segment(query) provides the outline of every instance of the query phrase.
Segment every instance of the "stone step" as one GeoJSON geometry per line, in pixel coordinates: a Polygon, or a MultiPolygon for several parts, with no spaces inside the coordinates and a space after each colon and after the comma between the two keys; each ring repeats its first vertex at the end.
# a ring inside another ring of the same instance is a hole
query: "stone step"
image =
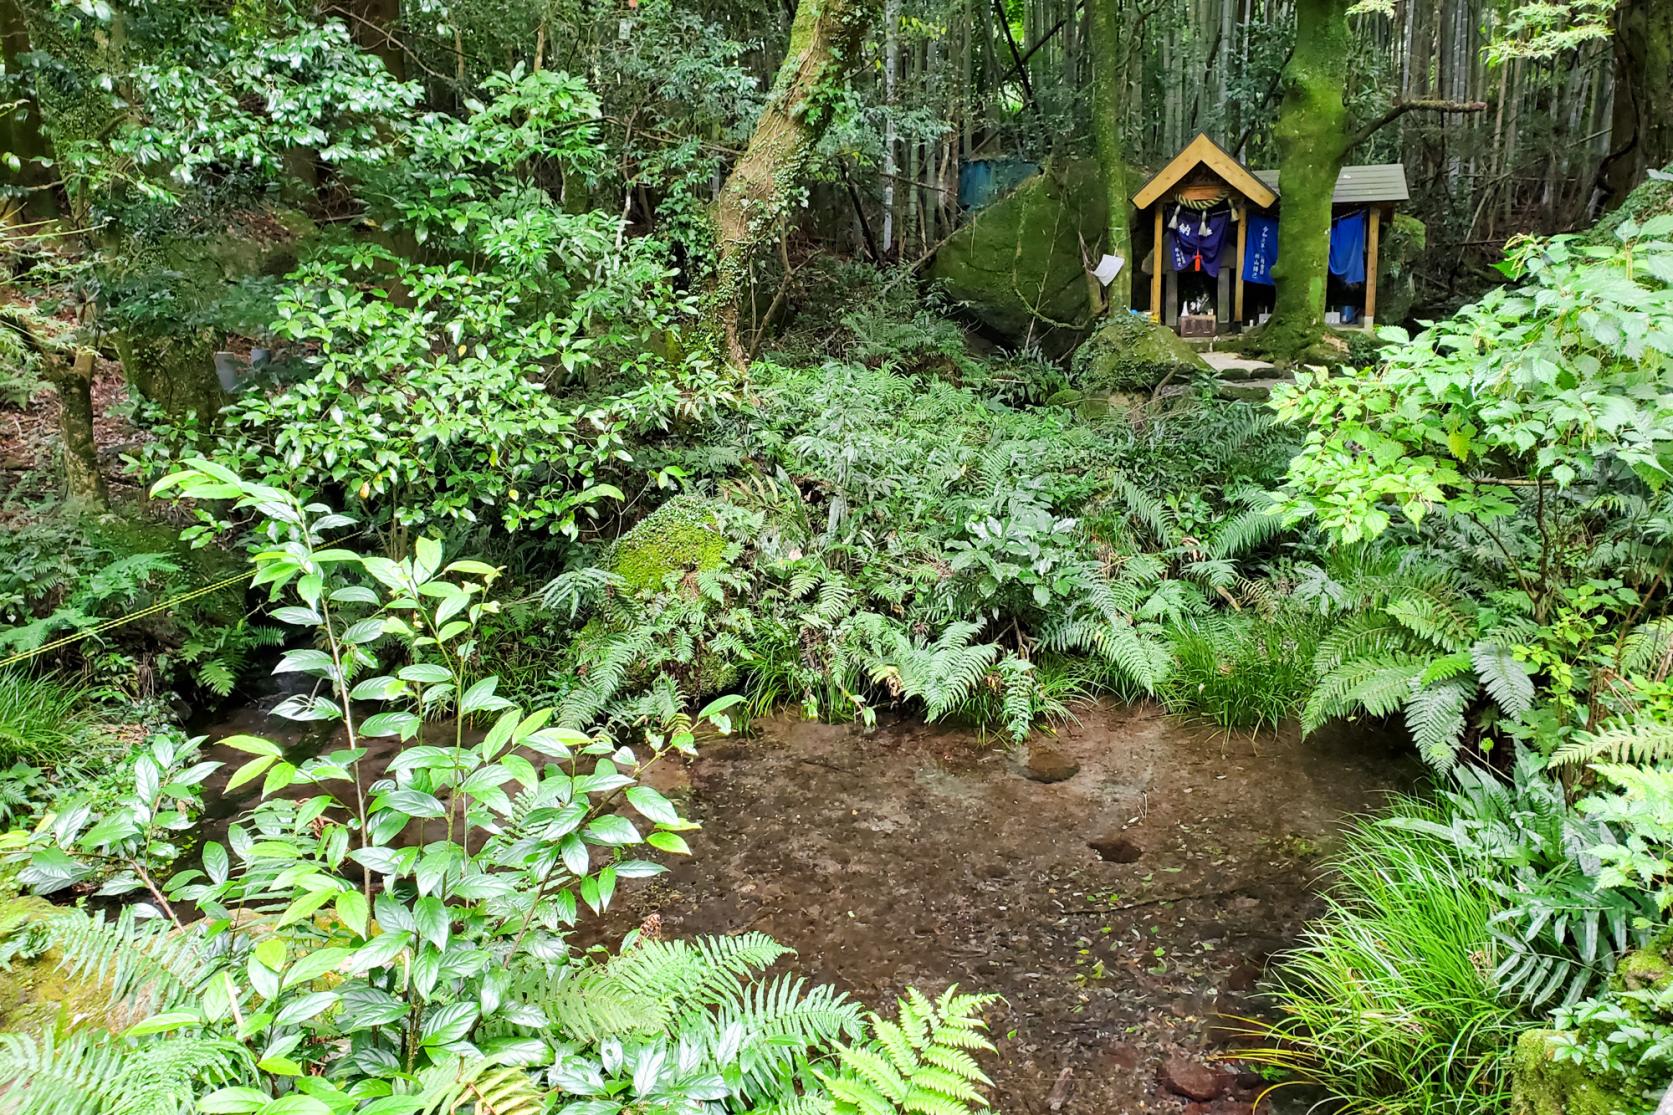
{"type": "Polygon", "coordinates": [[[1249,380],[1268,377],[1275,372],[1273,364],[1263,361],[1244,358],[1234,353],[1222,352],[1207,352],[1201,354],[1204,362],[1208,364],[1222,380],[1249,380]]]}
{"type": "Polygon", "coordinates": [[[1291,377],[1271,377],[1266,378],[1235,380],[1222,380],[1217,389],[1217,394],[1222,398],[1241,401],[1260,402],[1266,400],[1275,386],[1292,383],[1291,377]]]}

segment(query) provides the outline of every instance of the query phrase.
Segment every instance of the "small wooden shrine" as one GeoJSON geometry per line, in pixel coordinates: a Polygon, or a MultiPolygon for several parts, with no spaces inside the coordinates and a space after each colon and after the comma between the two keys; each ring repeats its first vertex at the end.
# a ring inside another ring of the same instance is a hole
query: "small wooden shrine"
{"type": "MultiPolygon", "coordinates": [[[[1277,258],[1277,219],[1281,201],[1278,172],[1252,170],[1201,133],[1132,197],[1138,219],[1132,224],[1135,258],[1144,258],[1149,282],[1135,281],[1136,301],[1148,290],[1147,309],[1152,317],[1190,336],[1230,332],[1261,321],[1272,305],[1274,289],[1271,269],[1277,258]]],[[[1379,238],[1398,205],[1410,198],[1401,164],[1344,167],[1332,197],[1332,226],[1327,279],[1327,322],[1371,329],[1375,320],[1379,238]]]]}

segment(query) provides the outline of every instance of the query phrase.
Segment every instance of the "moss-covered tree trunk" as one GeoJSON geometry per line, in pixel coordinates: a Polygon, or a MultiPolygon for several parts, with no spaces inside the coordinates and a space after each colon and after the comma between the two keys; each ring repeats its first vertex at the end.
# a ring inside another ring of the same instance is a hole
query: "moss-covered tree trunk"
{"type": "MultiPolygon", "coordinates": [[[[5,156],[7,165],[4,174],[9,181],[26,192],[26,207],[30,215],[43,218],[57,215],[56,200],[50,188],[55,176],[49,171],[50,149],[39,125],[38,109],[26,103],[15,111],[6,112],[0,123],[0,156],[5,156]],[[15,157],[15,169],[10,165],[15,157]]],[[[0,53],[7,74],[17,75],[23,72],[22,58],[32,50],[24,14],[15,0],[0,0],[0,53]]]]}
{"type": "Polygon", "coordinates": [[[90,349],[82,349],[69,361],[49,356],[45,361],[47,377],[54,386],[59,403],[61,443],[68,503],[81,508],[102,511],[108,507],[108,491],[98,463],[91,392],[96,355],[90,349]]]}
{"type": "Polygon", "coordinates": [[[1610,151],[1599,171],[1600,183],[1614,204],[1620,203],[1645,178],[1647,170],[1663,168],[1673,161],[1673,4],[1665,0],[1623,0],[1617,11],[1613,45],[1615,66],[1610,151]]]}
{"type": "Polygon", "coordinates": [[[748,359],[739,331],[740,303],[745,292],[751,255],[780,226],[803,184],[810,154],[830,122],[831,110],[824,98],[853,62],[862,35],[875,7],[874,0],[801,0],[793,21],[788,49],[746,149],[730,172],[712,211],[717,253],[709,307],[731,360],[741,367],[748,359]]]}
{"type": "Polygon", "coordinates": [[[1128,167],[1125,136],[1126,47],[1123,24],[1123,0],[1089,0],[1089,42],[1094,68],[1093,128],[1104,194],[1108,205],[1105,251],[1121,258],[1125,264],[1106,290],[1108,303],[1113,313],[1124,313],[1131,304],[1132,253],[1128,193],[1128,167]]]}
{"type": "Polygon", "coordinates": [[[1296,0],[1296,48],[1283,74],[1283,98],[1274,134],[1279,153],[1280,185],[1279,252],[1272,272],[1276,290],[1273,314],[1262,333],[1261,349],[1274,356],[1294,359],[1314,344],[1322,334],[1328,267],[1328,247],[1334,187],[1349,144],[1347,111],[1344,100],[1350,44],[1347,0],[1296,0]]]}

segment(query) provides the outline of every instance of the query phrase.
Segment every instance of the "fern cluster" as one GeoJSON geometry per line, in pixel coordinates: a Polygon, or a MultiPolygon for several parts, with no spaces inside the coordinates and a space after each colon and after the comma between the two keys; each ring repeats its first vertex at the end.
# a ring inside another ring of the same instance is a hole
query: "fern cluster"
{"type": "Polygon", "coordinates": [[[722,561],[675,560],[676,575],[649,585],[628,584],[609,545],[546,583],[484,643],[487,656],[528,690],[559,698],[564,723],[623,726],[730,687],[744,689],[754,714],[790,704],[817,718],[868,719],[886,705],[903,704],[929,719],[954,718],[1020,738],[1040,718],[1063,714],[1065,689],[1042,679],[1075,674],[1074,696],[1106,691],[1129,697],[1159,693],[1174,668],[1173,625],[1251,602],[1268,589],[1263,570],[1284,530],[1261,494],[1283,439],[1250,408],[1204,404],[1148,429],[1067,421],[1062,412],[1025,410],[983,400],[967,387],[902,375],[897,368],[830,363],[814,370],[757,365],[761,405],[744,427],[725,415],[694,432],[689,446],[661,446],[657,464],[679,466],[711,509],[722,561]],[[534,647],[555,645],[563,657],[558,668],[538,677],[534,647]],[[1208,445],[1211,450],[1170,458],[1184,443],[1208,445]],[[1182,483],[1197,485],[1192,496],[1167,495],[1182,483]]]}
{"type": "MultiPolygon", "coordinates": [[[[512,953],[494,987],[497,1019],[479,1026],[469,1053],[435,1062],[396,1090],[414,1101],[402,1111],[531,1115],[549,1110],[554,1088],[575,1097],[629,1094],[641,1110],[676,1112],[692,1100],[723,1101],[725,1109],[828,1115],[859,1111],[869,1115],[963,1115],[987,1107],[979,1088],[989,1083],[971,1053],[991,1051],[979,1014],[993,998],[947,992],[934,1003],[914,989],[899,1005],[898,1022],[867,1013],[837,990],[787,974],[760,976],[790,951],[760,933],[670,941],[644,937],[602,960],[512,953]],[[559,1051],[549,1068],[528,1056],[541,1048],[559,1051]]],[[[0,1110],[28,1115],[184,1115],[206,1095],[258,1094],[255,1058],[239,1036],[204,1028],[194,1014],[187,1029],[138,1022],[192,1006],[220,976],[222,944],[194,930],[70,911],[0,927],[0,950],[16,957],[54,956],[74,988],[85,988],[96,1015],[60,1018],[57,1029],[0,1034],[0,1110]],[[21,953],[15,944],[31,933],[45,936],[21,953]]]]}

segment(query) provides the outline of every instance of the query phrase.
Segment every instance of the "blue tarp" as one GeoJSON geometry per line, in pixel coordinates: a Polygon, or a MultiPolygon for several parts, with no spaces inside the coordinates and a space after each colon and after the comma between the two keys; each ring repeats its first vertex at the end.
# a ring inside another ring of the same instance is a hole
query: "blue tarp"
{"type": "Polygon", "coordinates": [[[959,205],[964,208],[978,208],[985,205],[1039,171],[1038,163],[1017,159],[982,159],[968,161],[962,164],[959,171],[958,196],[959,205]]]}
{"type": "Polygon", "coordinates": [[[1246,216],[1247,224],[1243,278],[1247,282],[1270,286],[1274,283],[1270,272],[1278,257],[1277,222],[1275,218],[1256,214],[1246,216]]]}
{"type": "Polygon", "coordinates": [[[1174,271],[1199,271],[1211,277],[1218,277],[1223,253],[1228,243],[1226,233],[1231,224],[1229,209],[1206,214],[1186,208],[1176,208],[1172,226],[1172,258],[1174,271]]]}
{"type": "Polygon", "coordinates": [[[1349,284],[1362,284],[1365,280],[1367,214],[1363,209],[1340,217],[1332,222],[1329,246],[1329,272],[1349,284]]]}

